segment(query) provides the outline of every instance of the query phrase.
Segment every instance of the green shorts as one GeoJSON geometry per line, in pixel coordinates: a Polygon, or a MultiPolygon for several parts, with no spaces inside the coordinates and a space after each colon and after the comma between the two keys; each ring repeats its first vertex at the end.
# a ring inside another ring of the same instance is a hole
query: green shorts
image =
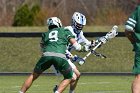
{"type": "Polygon", "coordinates": [[[64,77],[66,79],[71,79],[73,74],[72,68],[71,67],[67,61],[66,59],[60,57],[52,56],[42,56],[38,62],[37,63],[34,69],[34,72],[38,73],[42,73],[43,72],[49,68],[53,65],[54,65],[55,69],[59,71],[60,73],[61,71],[61,73],[64,77]]]}
{"type": "Polygon", "coordinates": [[[135,54],[134,64],[133,69],[133,73],[136,74],[140,74],[140,51],[136,51],[135,54]]]}

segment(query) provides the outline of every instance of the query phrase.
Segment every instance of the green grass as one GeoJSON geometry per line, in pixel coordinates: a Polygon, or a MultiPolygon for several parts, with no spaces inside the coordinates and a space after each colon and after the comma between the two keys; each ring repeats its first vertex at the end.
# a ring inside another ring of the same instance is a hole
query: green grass
{"type": "MultiPolygon", "coordinates": [[[[0,47],[1,51],[0,60],[0,72],[28,72],[32,71],[33,68],[36,63],[40,57],[40,48],[39,46],[40,38],[1,38],[0,41],[0,47]]],[[[132,67],[133,63],[133,56],[132,47],[130,43],[127,38],[123,37],[117,37],[119,38],[115,38],[109,41],[104,45],[102,45],[102,47],[96,50],[99,52],[107,56],[107,58],[105,59],[100,58],[93,55],[90,55],[83,66],[80,66],[76,63],[75,63],[78,67],[81,72],[131,72],[132,67]]],[[[84,57],[87,53],[87,52],[82,53],[74,52],[72,53],[75,54],[76,54],[80,56],[80,57],[84,57]]],[[[95,38],[88,38],[90,40],[95,38]]]]}
{"type": "Polygon", "coordinates": [[[0,27],[0,32],[45,32],[47,29],[47,27],[43,26],[45,27],[0,27]]]}
{"type": "MultiPolygon", "coordinates": [[[[131,93],[130,86],[131,88],[131,83],[133,79],[133,76],[81,76],[80,80],[79,81],[78,85],[76,89],[76,93],[131,93]]],[[[0,93],[18,93],[19,89],[20,91],[21,86],[26,78],[28,77],[26,76],[0,76],[0,93]]],[[[58,83],[58,80],[56,76],[42,76],[36,80],[31,87],[27,93],[52,93],[53,86],[58,83]]],[[[63,93],[68,93],[69,87],[65,90],[65,92],[63,93]]]]}
{"type": "MultiPolygon", "coordinates": [[[[85,32],[108,32],[112,29],[113,25],[109,26],[85,26],[83,30],[85,32]]],[[[118,27],[118,31],[120,32],[124,32],[124,26],[120,25],[118,27]]]]}
{"type": "MultiPolygon", "coordinates": [[[[47,26],[43,26],[39,27],[0,27],[0,32],[43,32],[47,31],[47,26]]],[[[110,31],[113,26],[113,25],[109,26],[85,26],[83,29],[84,32],[106,32],[110,31]]],[[[124,26],[120,25],[122,26],[119,26],[119,32],[123,32],[124,30],[124,26]]]]}
{"type": "MultiPolygon", "coordinates": [[[[33,70],[34,66],[40,57],[40,50],[39,43],[41,38],[0,38],[0,53],[1,51],[0,60],[0,72],[30,72],[33,70]]],[[[106,59],[102,59],[94,56],[95,55],[90,55],[83,66],[79,66],[76,62],[75,64],[81,72],[131,72],[133,63],[134,55],[132,51],[132,46],[126,37],[118,37],[109,41],[104,45],[102,45],[102,47],[96,50],[101,53],[102,53],[108,57],[106,59]]],[[[5,32],[11,31],[16,32],[31,31],[35,32],[36,31],[41,31],[41,32],[46,30],[46,27],[4,27],[0,27],[0,32],[6,31],[5,32]]],[[[86,31],[105,31],[105,32],[111,29],[112,26],[86,26],[86,31]]],[[[73,52],[73,54],[76,54],[80,56],[80,57],[84,57],[87,53],[86,52],[84,53],[73,52]]],[[[122,31],[123,31],[123,26],[118,26],[120,27],[119,30],[122,31]]],[[[90,40],[94,39],[96,38],[87,38],[90,40]]],[[[49,72],[51,70],[50,68],[49,72]]]]}

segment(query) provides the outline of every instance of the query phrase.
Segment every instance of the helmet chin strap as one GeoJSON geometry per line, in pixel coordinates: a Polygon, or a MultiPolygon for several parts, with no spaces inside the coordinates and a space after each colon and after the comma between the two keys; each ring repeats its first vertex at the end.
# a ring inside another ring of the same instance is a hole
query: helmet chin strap
{"type": "Polygon", "coordinates": [[[81,30],[76,29],[78,28],[73,27],[74,33],[76,33],[78,36],[80,34],[81,30]]]}

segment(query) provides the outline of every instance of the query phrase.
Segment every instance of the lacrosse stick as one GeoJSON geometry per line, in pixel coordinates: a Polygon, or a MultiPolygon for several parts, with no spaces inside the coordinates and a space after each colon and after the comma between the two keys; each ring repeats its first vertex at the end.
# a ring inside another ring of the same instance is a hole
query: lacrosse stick
{"type": "Polygon", "coordinates": [[[106,58],[106,56],[100,53],[95,52],[97,51],[91,50],[91,53],[95,55],[97,57],[106,58]]]}
{"type": "MultiPolygon", "coordinates": [[[[100,37],[103,39],[99,40],[99,43],[86,55],[83,59],[83,61],[79,61],[79,64],[82,65],[84,64],[86,59],[87,59],[87,57],[91,55],[91,53],[97,49],[101,44],[109,40],[110,39],[114,38],[117,34],[118,36],[117,28],[118,30],[118,26],[114,25],[116,26],[113,26],[112,30],[105,35],[106,36],[100,37]]],[[[95,42],[96,42],[96,41],[95,40],[95,42]]]]}

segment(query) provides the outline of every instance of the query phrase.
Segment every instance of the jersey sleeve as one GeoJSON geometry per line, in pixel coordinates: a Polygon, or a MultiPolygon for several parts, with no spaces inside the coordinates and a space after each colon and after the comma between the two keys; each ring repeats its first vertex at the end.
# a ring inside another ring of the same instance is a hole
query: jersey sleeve
{"type": "Polygon", "coordinates": [[[45,36],[44,32],[43,34],[42,32],[41,41],[40,43],[44,44],[45,36]]]}
{"type": "Polygon", "coordinates": [[[48,32],[43,32],[45,33],[42,33],[40,44],[43,46],[46,45],[46,41],[47,43],[49,39],[48,32]]]}
{"type": "Polygon", "coordinates": [[[41,51],[43,51],[44,43],[44,37],[45,37],[44,33],[42,33],[41,38],[40,45],[41,51]]]}
{"type": "Polygon", "coordinates": [[[86,44],[87,45],[91,45],[91,42],[87,39],[86,38],[83,34],[83,31],[81,31],[80,34],[80,39],[81,41],[79,42],[82,42],[86,44]]]}
{"type": "Polygon", "coordinates": [[[134,11],[130,16],[126,22],[125,25],[125,29],[128,31],[134,31],[134,29],[137,23],[138,13],[138,9],[139,11],[140,7],[137,7],[134,11]]]}

